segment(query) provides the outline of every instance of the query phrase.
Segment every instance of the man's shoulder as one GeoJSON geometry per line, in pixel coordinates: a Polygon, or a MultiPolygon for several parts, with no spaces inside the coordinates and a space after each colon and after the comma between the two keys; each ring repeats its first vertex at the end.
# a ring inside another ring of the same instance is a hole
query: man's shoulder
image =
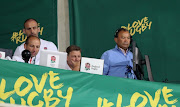
{"type": "Polygon", "coordinates": [[[23,43],[16,48],[23,48],[24,50],[24,43],[23,43]]]}
{"type": "Polygon", "coordinates": [[[21,45],[17,47],[15,51],[13,56],[21,56],[21,53],[24,49],[24,43],[21,44],[21,45]]]}
{"type": "Polygon", "coordinates": [[[66,62],[65,69],[68,70],[72,70],[66,62]]]}
{"type": "Polygon", "coordinates": [[[44,48],[42,49],[47,48],[47,50],[52,50],[57,51],[57,47],[56,46],[53,42],[41,39],[40,38],[41,44],[41,48],[44,48]]]}
{"type": "Polygon", "coordinates": [[[117,50],[116,48],[112,48],[114,49],[110,49],[104,52],[104,54],[112,54],[118,51],[117,50]]]}
{"type": "Polygon", "coordinates": [[[129,49],[128,54],[133,55],[132,50],[131,52],[129,49]]]}
{"type": "Polygon", "coordinates": [[[24,61],[21,56],[13,56],[12,61],[24,62],[24,61]]]}
{"type": "Polygon", "coordinates": [[[53,42],[42,39],[39,40],[43,43],[49,44],[53,43],[54,44],[53,42]]]}
{"type": "Polygon", "coordinates": [[[115,48],[108,50],[103,53],[101,57],[101,58],[106,57],[111,55],[115,52],[115,48]]]}

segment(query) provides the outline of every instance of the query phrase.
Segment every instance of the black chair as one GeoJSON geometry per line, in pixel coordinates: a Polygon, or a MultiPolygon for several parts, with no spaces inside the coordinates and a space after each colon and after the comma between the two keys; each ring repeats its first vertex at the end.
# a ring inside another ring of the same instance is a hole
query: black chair
{"type": "Polygon", "coordinates": [[[13,55],[13,50],[11,49],[6,49],[0,48],[0,51],[5,52],[5,57],[9,56],[11,59],[13,55]]]}

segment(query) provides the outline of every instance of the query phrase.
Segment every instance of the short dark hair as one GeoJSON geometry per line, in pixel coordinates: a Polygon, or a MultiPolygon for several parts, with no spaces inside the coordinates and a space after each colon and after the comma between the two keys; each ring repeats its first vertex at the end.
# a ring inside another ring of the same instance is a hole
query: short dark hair
{"type": "Polygon", "coordinates": [[[120,28],[118,29],[117,29],[115,33],[114,38],[117,38],[118,36],[119,32],[124,31],[128,31],[128,30],[124,28],[120,28]]]}
{"type": "Polygon", "coordinates": [[[37,38],[38,40],[39,38],[39,42],[40,41],[39,37],[33,35],[29,35],[31,36],[28,36],[25,42],[26,46],[29,42],[29,39],[33,37],[37,38]]]}
{"type": "Polygon", "coordinates": [[[37,20],[33,19],[34,18],[30,18],[26,20],[25,19],[24,26],[25,29],[25,23],[31,20],[35,21],[38,25],[38,23],[37,20]]]}
{"type": "Polygon", "coordinates": [[[79,47],[75,45],[69,45],[71,46],[67,47],[66,51],[69,56],[69,54],[70,52],[75,51],[80,51],[81,53],[81,51],[80,47],[79,47]]]}

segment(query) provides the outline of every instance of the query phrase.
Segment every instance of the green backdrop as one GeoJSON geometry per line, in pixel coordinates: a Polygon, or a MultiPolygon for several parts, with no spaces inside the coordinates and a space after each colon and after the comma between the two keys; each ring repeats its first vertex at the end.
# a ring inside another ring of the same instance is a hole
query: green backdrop
{"type": "Polygon", "coordinates": [[[179,72],[180,58],[178,46],[180,46],[180,41],[179,43],[180,35],[179,37],[180,27],[180,17],[179,13],[180,9],[179,5],[180,1],[176,0],[171,1],[165,0],[161,1],[153,0],[149,1],[139,0],[133,1],[135,0],[69,0],[70,16],[70,26],[71,44],[79,45],[82,49],[82,54],[83,56],[100,58],[103,52],[104,52],[115,47],[115,43],[113,37],[116,29],[124,26],[128,28],[141,51],[142,55],[149,55],[151,64],[152,71],[155,81],[161,81],[169,80],[166,82],[180,83],[179,72]]]}
{"type": "Polygon", "coordinates": [[[26,37],[22,32],[24,21],[29,18],[33,18],[37,20],[39,24],[41,29],[41,34],[40,32],[39,37],[53,42],[57,45],[57,0],[25,0],[27,1],[21,0],[1,0],[0,5],[1,10],[0,11],[1,16],[0,19],[0,24],[1,22],[0,29],[0,48],[4,48],[11,49],[15,50],[18,45],[25,41],[26,37]]]}

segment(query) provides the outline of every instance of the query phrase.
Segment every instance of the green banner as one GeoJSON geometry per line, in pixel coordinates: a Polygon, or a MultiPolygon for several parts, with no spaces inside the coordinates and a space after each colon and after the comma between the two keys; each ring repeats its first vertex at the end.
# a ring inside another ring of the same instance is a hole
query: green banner
{"type": "Polygon", "coordinates": [[[57,46],[57,0],[28,0],[24,1],[20,0],[2,0],[0,4],[1,9],[0,14],[1,14],[0,21],[1,25],[0,28],[1,30],[0,35],[0,48],[12,49],[15,50],[17,46],[18,46],[23,43],[26,39],[27,38],[25,34],[23,34],[24,22],[26,19],[33,18],[37,20],[40,27],[40,31],[39,36],[40,38],[54,42],[57,46]]]}
{"type": "Polygon", "coordinates": [[[17,62],[2,60],[0,60],[0,103],[7,103],[25,105],[43,107],[179,107],[180,105],[179,101],[180,93],[180,85],[163,83],[134,80],[122,78],[100,75],[91,74],[74,71],[65,70],[46,67],[17,62]]]}
{"type": "Polygon", "coordinates": [[[180,19],[179,21],[180,15],[179,16],[180,6],[180,1],[176,0],[170,2],[167,0],[159,1],[155,0],[147,1],[140,0],[136,1],[132,0],[78,0],[69,0],[70,17],[71,39],[71,44],[75,44],[81,47],[83,56],[100,58],[104,51],[115,48],[114,35],[117,28],[126,27],[130,32],[140,49],[142,55],[149,55],[151,66],[153,76],[155,81],[164,81],[172,83],[180,83],[179,73],[180,57],[178,48],[180,45],[180,38],[179,33],[180,25],[179,27],[180,19]]]}

